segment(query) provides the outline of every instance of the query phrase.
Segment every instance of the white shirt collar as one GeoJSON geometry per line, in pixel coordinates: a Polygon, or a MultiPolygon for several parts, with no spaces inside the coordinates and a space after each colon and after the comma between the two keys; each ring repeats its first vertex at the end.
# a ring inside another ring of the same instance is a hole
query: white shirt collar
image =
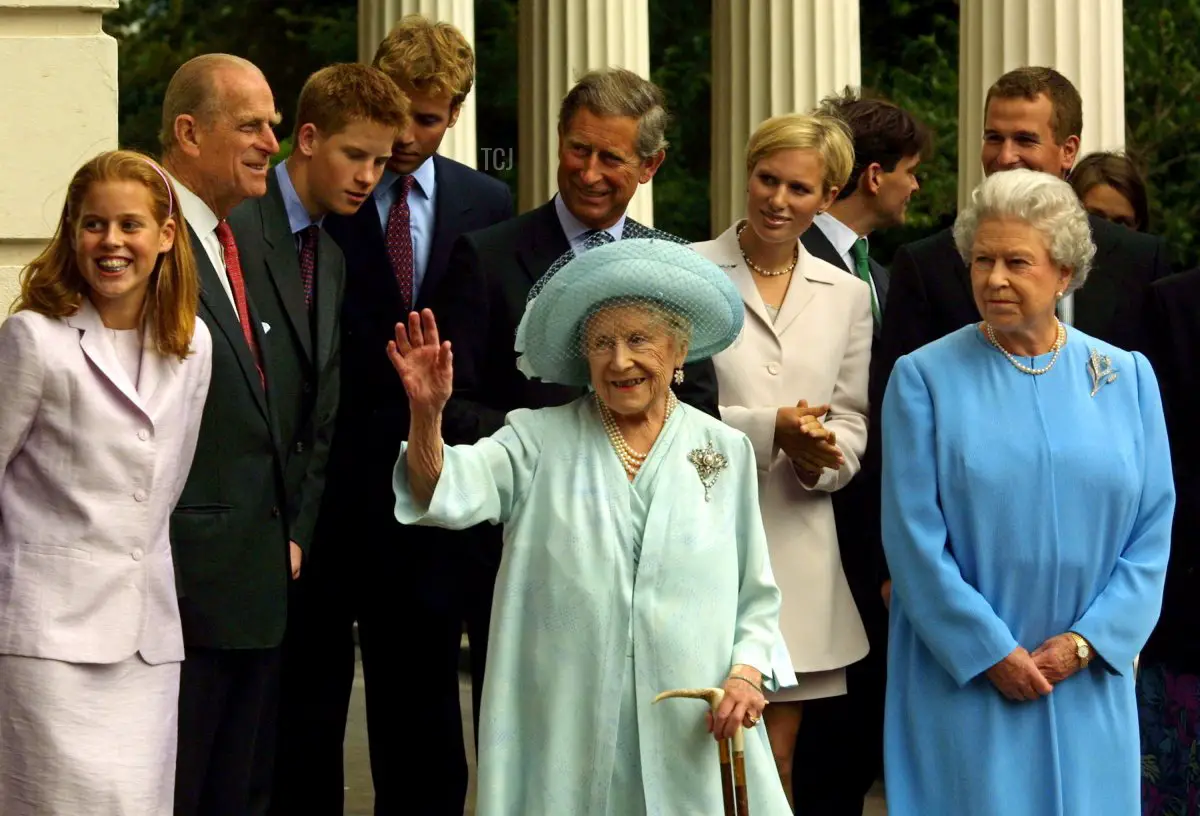
{"type": "Polygon", "coordinates": [[[826,212],[814,216],[813,223],[819,227],[841,257],[851,255],[851,248],[860,236],[837,218],[826,212]]]}
{"type": "Polygon", "coordinates": [[[174,176],[168,173],[179,198],[179,206],[186,220],[198,236],[202,238],[213,233],[217,226],[219,220],[208,206],[196,195],[174,176]]]}

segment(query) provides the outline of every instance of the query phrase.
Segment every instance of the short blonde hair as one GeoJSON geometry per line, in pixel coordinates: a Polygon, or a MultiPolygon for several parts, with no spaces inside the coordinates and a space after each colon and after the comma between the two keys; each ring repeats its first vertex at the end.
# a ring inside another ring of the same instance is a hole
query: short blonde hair
{"type": "Polygon", "coordinates": [[[751,175],[758,162],[777,152],[794,149],[815,150],[821,155],[824,171],[824,192],[836,187],[842,189],[851,175],[854,165],[853,136],[848,126],[839,118],[823,113],[804,114],[790,113],[766,119],[751,135],[746,148],[746,172],[751,175]]]}
{"type": "Polygon", "coordinates": [[[980,224],[989,219],[1012,219],[1025,222],[1042,234],[1052,263],[1072,268],[1072,276],[1065,293],[1073,292],[1085,283],[1096,252],[1086,211],[1071,187],[1067,182],[1051,174],[1022,168],[994,173],[973,190],[970,205],[957,217],[953,232],[958,251],[969,268],[976,233],[980,224]]]}
{"type": "Polygon", "coordinates": [[[175,133],[175,123],[180,115],[190,115],[203,125],[210,125],[220,111],[220,97],[215,80],[216,74],[223,69],[240,69],[261,73],[259,68],[244,58],[221,53],[199,55],[180,66],[170,80],[163,99],[159,140],[165,154],[169,154],[177,145],[175,133]]]}
{"type": "Polygon", "coordinates": [[[80,227],[83,202],[93,184],[114,181],[131,181],[142,185],[150,194],[153,217],[160,227],[170,220],[176,221],[173,247],[161,255],[152,274],[142,320],[159,354],[185,359],[190,352],[199,300],[200,283],[186,223],[179,205],[178,195],[165,172],[149,157],[133,151],[118,150],[101,153],[83,165],[71,178],[55,235],[47,248],[21,272],[20,293],[12,308],[13,313],[27,309],[55,319],[75,314],[90,290],[78,266],[74,247],[80,227]]]}
{"type": "Polygon", "coordinates": [[[473,85],[475,70],[475,56],[470,44],[458,28],[446,22],[433,22],[418,14],[411,14],[402,18],[390,31],[377,48],[372,65],[382,71],[403,90],[436,96],[451,95],[451,111],[461,105],[468,95],[473,85]]]}

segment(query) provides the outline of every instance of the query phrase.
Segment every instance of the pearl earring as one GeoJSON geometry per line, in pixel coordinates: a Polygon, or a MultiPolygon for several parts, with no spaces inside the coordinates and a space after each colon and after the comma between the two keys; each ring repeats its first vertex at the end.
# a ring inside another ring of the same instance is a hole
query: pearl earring
{"type": "Polygon", "coordinates": [[[1061,291],[1056,293],[1056,298],[1060,300],[1064,297],[1064,293],[1061,291]]]}
{"type": "Polygon", "coordinates": [[[672,378],[674,383],[677,385],[681,385],[684,381],[684,374],[682,368],[677,368],[674,373],[672,378]]]}

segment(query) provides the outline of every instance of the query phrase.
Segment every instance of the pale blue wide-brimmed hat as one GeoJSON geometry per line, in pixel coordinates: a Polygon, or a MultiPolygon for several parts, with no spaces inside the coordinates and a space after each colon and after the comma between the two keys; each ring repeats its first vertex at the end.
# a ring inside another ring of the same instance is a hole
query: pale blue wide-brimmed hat
{"type": "Polygon", "coordinates": [[[515,337],[519,369],[529,377],[562,385],[584,386],[590,383],[589,371],[580,338],[587,319],[599,308],[612,305],[645,303],[683,318],[690,329],[687,363],[706,359],[730,346],[743,330],[744,310],[740,294],[723,270],[685,245],[670,240],[633,238],[613,242],[587,251],[542,277],[531,293],[515,337]]]}

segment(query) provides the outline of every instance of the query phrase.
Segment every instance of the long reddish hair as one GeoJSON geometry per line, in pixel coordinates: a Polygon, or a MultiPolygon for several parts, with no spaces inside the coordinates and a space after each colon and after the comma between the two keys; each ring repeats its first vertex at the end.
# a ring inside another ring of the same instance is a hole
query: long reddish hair
{"type": "Polygon", "coordinates": [[[173,248],[161,254],[150,279],[149,295],[144,305],[143,324],[151,333],[155,347],[161,354],[185,359],[189,353],[195,325],[200,285],[186,223],[179,206],[178,197],[165,172],[149,157],[135,151],[119,150],[102,153],[84,164],[75,174],[68,187],[61,217],[54,236],[48,247],[21,272],[19,294],[10,311],[31,310],[50,317],[60,318],[75,314],[90,289],[77,265],[75,249],[83,200],[93,184],[111,181],[129,181],[141,183],[150,193],[153,217],[160,227],[171,221],[176,222],[173,248]]]}

